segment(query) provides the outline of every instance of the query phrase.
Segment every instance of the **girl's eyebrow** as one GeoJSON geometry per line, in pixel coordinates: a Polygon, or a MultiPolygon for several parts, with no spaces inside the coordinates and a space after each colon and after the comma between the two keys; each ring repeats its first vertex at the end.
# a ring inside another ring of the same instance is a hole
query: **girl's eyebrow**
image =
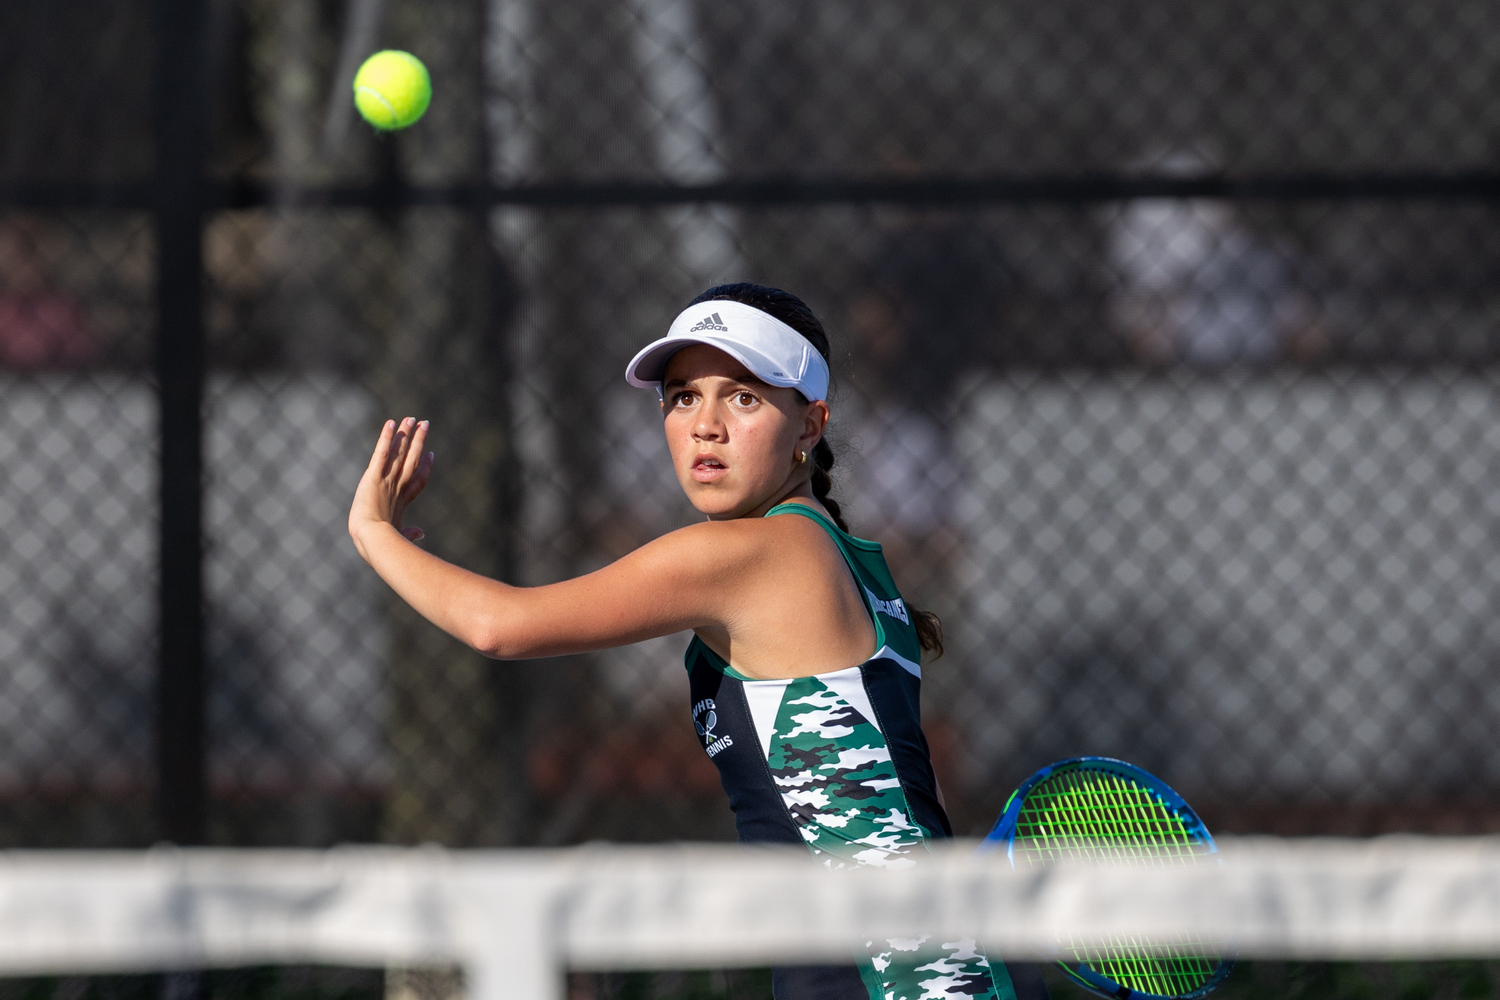
{"type": "MultiPolygon", "coordinates": [[[[770,385],[752,373],[748,373],[743,377],[726,379],[736,385],[769,388],[770,385]]],[[[663,384],[663,391],[689,386],[687,380],[680,378],[673,378],[663,384]]]]}
{"type": "Polygon", "coordinates": [[[726,376],[726,381],[732,386],[766,389],[771,387],[770,385],[752,373],[748,372],[743,377],[727,378],[726,376]]]}

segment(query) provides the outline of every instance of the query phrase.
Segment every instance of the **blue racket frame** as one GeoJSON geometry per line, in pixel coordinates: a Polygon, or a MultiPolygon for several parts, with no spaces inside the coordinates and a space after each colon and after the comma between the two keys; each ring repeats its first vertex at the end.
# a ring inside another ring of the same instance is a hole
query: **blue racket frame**
{"type": "MultiPolygon", "coordinates": [[[[1182,818],[1190,838],[1206,847],[1205,854],[1219,854],[1217,846],[1201,819],[1182,797],[1163,781],[1140,767],[1119,759],[1097,756],[1081,756],[1058,761],[1041,768],[1022,783],[1011,795],[996,822],[981,844],[980,851],[994,850],[1004,843],[1008,861],[1015,866],[1014,844],[1021,808],[1031,790],[1054,774],[1068,770],[1090,770],[1112,774],[1147,787],[1160,796],[1166,806],[1182,818]]],[[[1235,963],[1235,955],[1229,954],[1222,957],[1219,966],[1205,984],[1188,994],[1166,996],[1130,989],[1096,972],[1087,963],[1058,960],[1057,965],[1076,983],[1109,1000],[1196,1000],[1214,991],[1231,972],[1235,963]]]]}

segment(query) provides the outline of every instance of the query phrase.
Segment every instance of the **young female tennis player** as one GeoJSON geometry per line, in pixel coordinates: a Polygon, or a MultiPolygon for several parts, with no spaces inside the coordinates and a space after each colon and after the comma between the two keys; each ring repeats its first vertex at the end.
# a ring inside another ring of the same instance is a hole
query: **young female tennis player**
{"type": "MultiPolygon", "coordinates": [[[[666,336],[637,353],[625,372],[631,385],[659,390],[668,448],[682,489],[707,520],[661,537],[595,573],[548,586],[520,589],[468,572],[416,547],[421,530],[403,526],[404,511],[429,480],[433,455],[423,450],[429,426],[411,419],[386,424],[356,493],[348,527],[361,555],[398,594],[432,622],[488,656],[530,658],[611,647],[689,629],[697,633],[686,653],[693,723],[729,794],[741,841],[803,843],[829,868],[910,866],[924,854],[926,840],[951,837],[918,719],[922,651],[942,651],[937,620],[904,604],[876,543],[851,537],[829,492],[833,455],[826,441],[829,347],[822,325],[802,301],[787,292],[748,283],[711,288],[677,317],[666,336]]],[[[942,944],[939,957],[916,957],[917,942],[872,942],[868,961],[857,966],[778,969],[772,979],[777,1000],[1012,998],[1036,989],[964,941],[942,944]]]]}

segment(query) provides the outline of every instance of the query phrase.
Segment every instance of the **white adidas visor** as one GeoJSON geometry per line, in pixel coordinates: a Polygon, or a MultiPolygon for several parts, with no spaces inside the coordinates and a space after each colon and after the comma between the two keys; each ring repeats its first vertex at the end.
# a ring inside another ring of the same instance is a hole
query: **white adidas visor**
{"type": "Polygon", "coordinates": [[[797,389],[808,401],[826,400],[830,376],[827,362],[810,342],[787,324],[754,307],[730,300],[712,300],[688,307],[673,321],[667,336],[648,345],[633,358],[626,370],[626,380],[635,387],[656,389],[660,394],[665,368],[672,355],[690,345],[703,344],[717,348],[736,359],[767,384],[797,389]]]}

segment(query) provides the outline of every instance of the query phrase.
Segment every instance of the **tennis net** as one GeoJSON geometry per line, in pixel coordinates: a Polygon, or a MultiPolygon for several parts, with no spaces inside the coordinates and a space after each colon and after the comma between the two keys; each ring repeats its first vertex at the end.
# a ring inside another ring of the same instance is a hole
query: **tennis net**
{"type": "Polygon", "coordinates": [[[593,846],[564,850],[450,851],[434,848],[344,848],[327,851],[157,850],[142,852],[13,852],[0,857],[0,976],[71,976],[254,967],[333,966],[384,970],[458,968],[469,1000],[558,1000],[567,970],[710,969],[847,961],[853,941],[876,937],[978,938],[1010,959],[1054,957],[1060,936],[1080,942],[1133,933],[1163,940],[1188,932],[1237,950],[1242,959],[1402,962],[1500,958],[1500,838],[1395,837],[1364,841],[1244,838],[1224,843],[1224,864],[1156,870],[1074,863],[1013,872],[1003,853],[979,854],[962,842],[908,871],[812,872],[806,853],[715,845],[593,846]]]}

